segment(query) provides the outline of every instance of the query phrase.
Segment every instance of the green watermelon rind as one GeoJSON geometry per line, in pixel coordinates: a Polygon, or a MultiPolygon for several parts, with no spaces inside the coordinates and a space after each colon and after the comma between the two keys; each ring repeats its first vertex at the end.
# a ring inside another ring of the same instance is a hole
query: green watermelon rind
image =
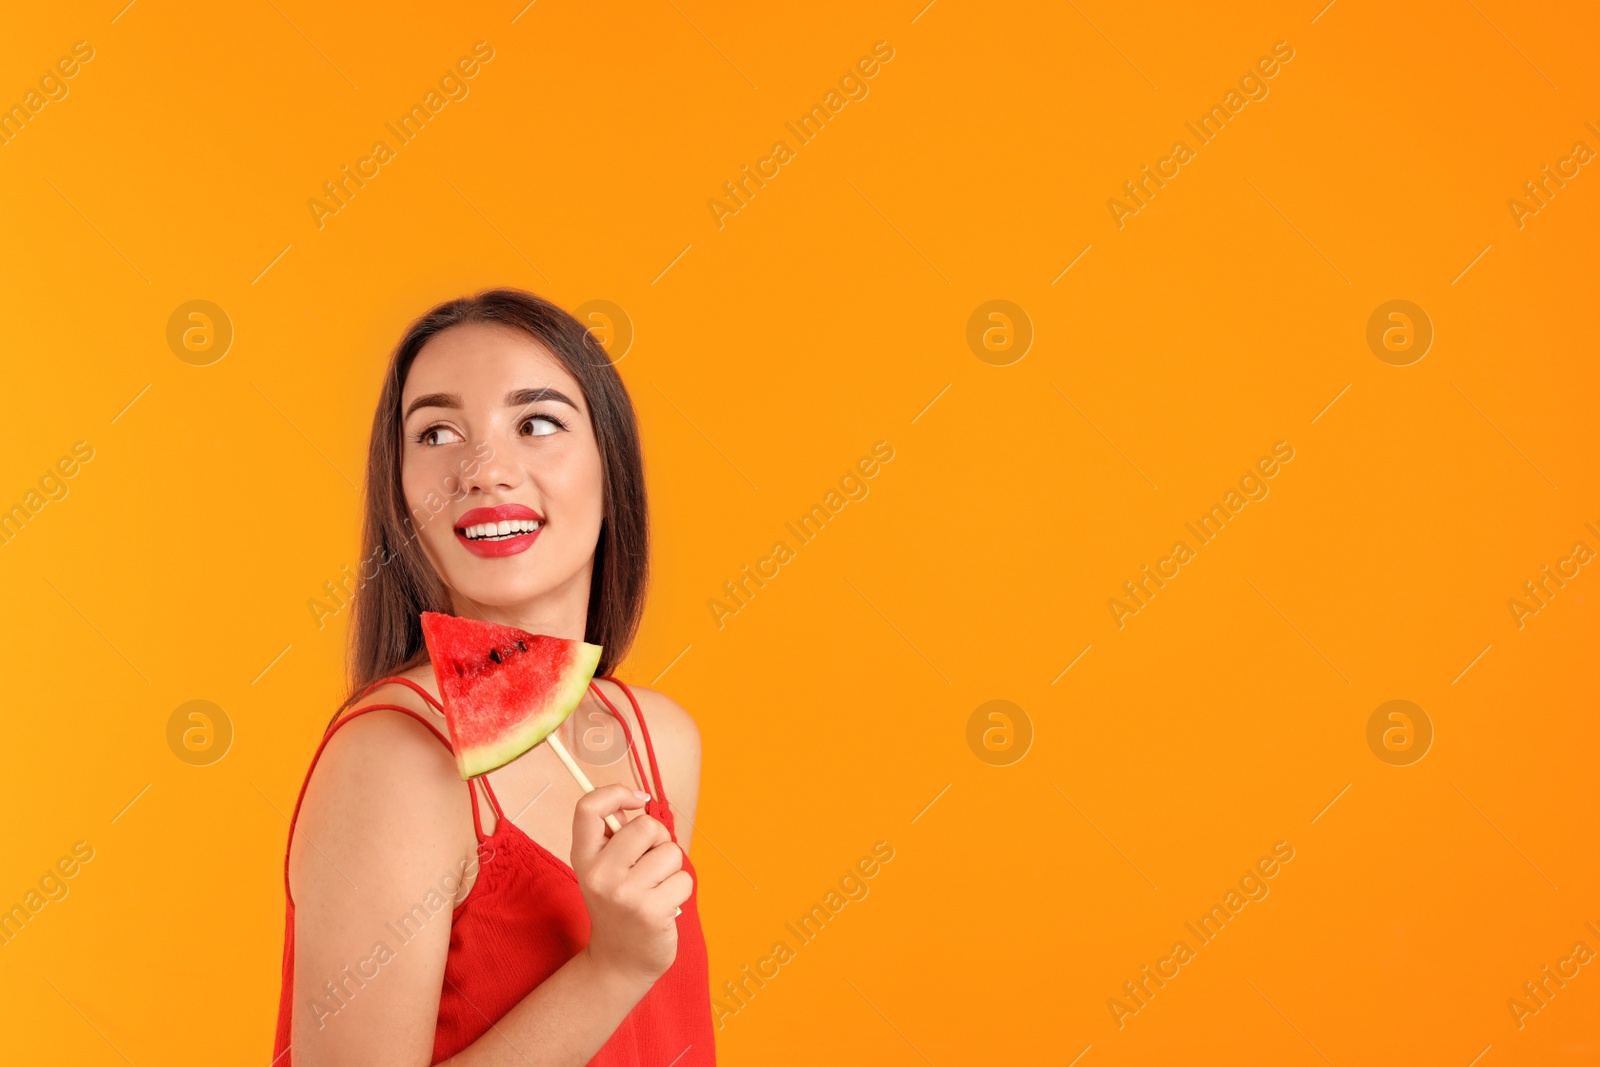
{"type": "Polygon", "coordinates": [[[581,642],[577,642],[563,684],[552,691],[545,709],[529,716],[495,743],[457,748],[456,759],[460,776],[465,780],[490,772],[515,760],[553,733],[575,710],[587,691],[603,651],[602,646],[581,642]]]}

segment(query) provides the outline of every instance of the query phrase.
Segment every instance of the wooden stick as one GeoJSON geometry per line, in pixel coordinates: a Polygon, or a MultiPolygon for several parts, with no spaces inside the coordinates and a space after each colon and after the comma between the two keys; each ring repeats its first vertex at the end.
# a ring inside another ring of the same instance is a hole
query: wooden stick
{"type": "MultiPolygon", "coordinates": [[[[545,739],[585,793],[592,792],[595,787],[562,743],[556,733],[553,732],[545,739]]],[[[620,831],[622,825],[614,813],[605,816],[605,822],[614,833],[620,831]]],[[[682,915],[682,910],[678,907],[674,915],[682,915]]]]}
{"type": "MultiPolygon", "coordinates": [[[[592,792],[595,788],[591,782],[562,743],[556,733],[552,732],[546,740],[585,793],[592,792]]],[[[605,816],[605,822],[614,833],[620,831],[621,823],[614,813],[605,816]]]]}

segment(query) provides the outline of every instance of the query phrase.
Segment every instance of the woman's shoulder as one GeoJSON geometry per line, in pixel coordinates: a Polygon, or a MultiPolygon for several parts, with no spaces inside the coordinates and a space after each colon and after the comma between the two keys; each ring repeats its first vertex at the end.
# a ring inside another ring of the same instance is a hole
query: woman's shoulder
{"type": "MultiPolygon", "coordinates": [[[[375,813],[398,806],[437,809],[441,799],[464,793],[451,749],[444,719],[413,688],[397,682],[384,682],[355,701],[332,723],[321,754],[311,774],[306,801],[309,807],[350,814],[368,809],[375,813]]],[[[431,678],[424,679],[414,671],[399,675],[431,689],[431,678]]]]}
{"type": "Polygon", "coordinates": [[[404,685],[388,682],[365,694],[335,720],[309,773],[290,846],[290,894],[298,905],[310,896],[328,902],[327,890],[343,893],[346,886],[405,886],[450,862],[472,843],[471,797],[460,778],[451,749],[424,724],[435,722],[443,733],[443,721],[416,692],[404,685]],[[374,705],[394,706],[362,711],[374,705]]]}
{"type": "MultiPolygon", "coordinates": [[[[632,692],[638,703],[653,741],[659,749],[664,743],[679,749],[691,749],[697,756],[700,749],[700,736],[698,727],[692,715],[669,696],[657,690],[645,686],[628,684],[627,689],[632,692]]],[[[610,690],[607,694],[616,704],[618,693],[616,679],[598,679],[596,684],[602,684],[610,690]]]]}

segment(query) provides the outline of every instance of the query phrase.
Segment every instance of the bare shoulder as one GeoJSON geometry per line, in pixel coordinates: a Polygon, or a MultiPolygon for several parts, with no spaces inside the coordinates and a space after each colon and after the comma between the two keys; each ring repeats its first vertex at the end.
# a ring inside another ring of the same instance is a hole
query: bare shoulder
{"type": "MultiPolygon", "coordinates": [[[[323,862],[395,875],[418,860],[433,866],[462,846],[462,836],[471,837],[470,802],[450,750],[425,724],[404,711],[389,708],[343,715],[313,768],[302,803],[290,863],[291,884],[297,886],[323,862]],[[310,856],[298,846],[302,839],[317,843],[310,856]]],[[[443,732],[443,721],[416,693],[405,686],[390,684],[374,690],[357,703],[357,709],[375,704],[395,705],[415,712],[443,732]]],[[[363,884],[347,867],[344,873],[363,884]]]]}
{"type": "MultiPolygon", "coordinates": [[[[412,798],[402,804],[425,802],[434,806],[445,795],[465,794],[447,738],[449,734],[443,717],[409,686],[389,682],[369,692],[345,713],[328,742],[313,774],[313,782],[328,764],[328,788],[373,790],[387,807],[400,799],[396,794],[412,798]],[[374,705],[391,705],[353,716],[354,711],[374,705]]],[[[424,680],[414,671],[402,676],[422,684],[424,680]]]]}
{"type": "Polygon", "coordinates": [[[427,771],[448,769],[456,785],[460,785],[450,749],[424,722],[445,733],[443,718],[426,705],[414,692],[402,686],[386,684],[360,702],[360,707],[377,704],[404,707],[415,714],[389,707],[353,714],[354,709],[342,716],[313,772],[313,779],[329,764],[341,768],[379,772],[390,767],[396,777],[422,776],[419,785],[430,784],[435,776],[427,771]]]}
{"type": "Polygon", "coordinates": [[[672,698],[656,690],[642,686],[630,685],[629,689],[633,692],[644,714],[653,739],[658,748],[668,743],[683,753],[692,752],[698,760],[701,742],[698,726],[693,717],[672,698]]]}

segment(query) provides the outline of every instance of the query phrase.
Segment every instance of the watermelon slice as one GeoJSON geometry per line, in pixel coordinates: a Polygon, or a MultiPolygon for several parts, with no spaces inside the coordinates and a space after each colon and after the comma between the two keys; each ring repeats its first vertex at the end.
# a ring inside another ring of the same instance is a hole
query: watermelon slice
{"type": "Polygon", "coordinates": [[[450,736],[461,778],[469,779],[505,765],[544,740],[564,722],[584,696],[600,658],[602,646],[526,632],[515,627],[432,612],[421,613],[421,625],[442,700],[450,736]]]}

